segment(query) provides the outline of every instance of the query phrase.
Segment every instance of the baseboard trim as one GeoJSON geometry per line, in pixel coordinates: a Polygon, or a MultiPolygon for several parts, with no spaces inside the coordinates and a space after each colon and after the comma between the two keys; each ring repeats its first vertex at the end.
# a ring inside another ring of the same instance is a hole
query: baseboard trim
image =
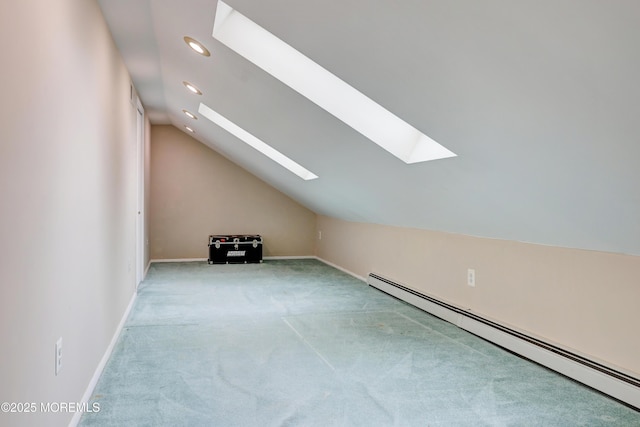
{"type": "Polygon", "coordinates": [[[146,277],[150,268],[151,264],[152,261],[150,259],[146,266],[143,276],[142,280],[143,282],[146,277]]]}
{"type": "MultiPolygon", "coordinates": [[[[166,263],[189,262],[206,262],[209,260],[206,258],[179,258],[175,259],[156,259],[150,260],[149,265],[152,263],[166,263]]],[[[310,255],[303,255],[301,256],[267,256],[263,257],[263,260],[284,260],[307,259],[317,259],[317,257],[310,255]]]]}
{"type": "MultiPolygon", "coordinates": [[[[135,302],[138,293],[134,293],[118,325],[109,345],[106,350],[95,371],[80,402],[88,404],[96,386],[112,353],[116,343],[121,333],[135,302]]],[[[75,413],[69,424],[69,427],[76,427],[80,421],[83,412],[75,412],[75,413]]]]}
{"type": "Polygon", "coordinates": [[[304,255],[302,256],[267,256],[263,257],[263,260],[287,260],[306,259],[314,259],[317,257],[310,255],[304,255]]]}
{"type": "Polygon", "coordinates": [[[208,261],[208,259],[206,258],[179,258],[177,259],[154,259],[150,260],[150,264],[153,263],[167,263],[186,262],[193,262],[208,261]]]}
{"type": "Polygon", "coordinates": [[[368,282],[366,278],[358,275],[338,265],[319,257],[315,256],[314,258],[324,263],[345,273],[350,275],[355,278],[361,281],[366,283],[368,282]]]}
{"type": "Polygon", "coordinates": [[[640,411],[640,379],[623,372],[617,368],[613,368],[543,340],[481,316],[447,302],[438,299],[370,272],[368,281],[369,285],[453,324],[515,353],[540,364],[608,395],[635,408],[640,411]]]}

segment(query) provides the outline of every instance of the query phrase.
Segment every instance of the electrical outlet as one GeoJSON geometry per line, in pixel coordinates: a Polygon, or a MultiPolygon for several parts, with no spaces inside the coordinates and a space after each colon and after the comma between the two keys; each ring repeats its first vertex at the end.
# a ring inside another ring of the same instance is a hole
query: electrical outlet
{"type": "Polygon", "coordinates": [[[467,282],[468,286],[475,287],[475,270],[473,269],[468,269],[467,280],[467,282]]]}
{"type": "Polygon", "coordinates": [[[57,341],[55,347],[55,374],[58,375],[62,368],[62,338],[60,337],[57,341]]]}
{"type": "Polygon", "coordinates": [[[321,240],[322,238],[322,231],[318,231],[318,240],[321,240]]]}

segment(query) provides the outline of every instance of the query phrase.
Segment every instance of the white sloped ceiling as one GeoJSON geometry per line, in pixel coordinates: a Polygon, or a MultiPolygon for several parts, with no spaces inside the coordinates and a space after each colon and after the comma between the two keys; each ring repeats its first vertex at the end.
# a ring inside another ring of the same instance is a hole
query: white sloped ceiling
{"type": "Polygon", "coordinates": [[[640,48],[640,2],[587,0],[542,1],[412,0],[397,2],[377,0],[328,0],[321,2],[293,0],[227,0],[228,4],[459,156],[452,158],[407,165],[211,37],[216,7],[216,0],[100,0],[100,4],[152,123],[170,123],[181,129],[186,123],[196,131],[194,137],[316,212],[342,219],[437,230],[495,238],[640,255],[640,48]],[[196,113],[201,101],[318,175],[316,181],[301,180],[201,116],[192,121],[182,114],[183,108],[196,113]],[[202,41],[212,53],[208,59],[191,52],[182,39],[185,35],[202,41]],[[186,80],[201,88],[203,96],[191,95],[181,83],[186,80]]]}

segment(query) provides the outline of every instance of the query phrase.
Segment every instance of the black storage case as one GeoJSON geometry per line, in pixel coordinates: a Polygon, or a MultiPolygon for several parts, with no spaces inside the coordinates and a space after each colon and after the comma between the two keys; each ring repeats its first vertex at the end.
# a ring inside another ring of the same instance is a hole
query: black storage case
{"type": "Polygon", "coordinates": [[[208,264],[245,263],[262,263],[262,239],[260,235],[209,235],[209,253],[208,264]]]}

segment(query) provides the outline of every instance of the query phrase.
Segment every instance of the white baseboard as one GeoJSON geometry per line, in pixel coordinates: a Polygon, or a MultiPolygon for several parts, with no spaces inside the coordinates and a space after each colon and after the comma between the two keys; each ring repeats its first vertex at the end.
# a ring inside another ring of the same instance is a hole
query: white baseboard
{"type": "MultiPolygon", "coordinates": [[[[129,315],[132,309],[138,293],[134,293],[128,305],[112,338],[110,343],[98,365],[80,402],[88,404],[90,399],[97,384],[109,359],[117,341],[129,315]]],[[[74,415],[68,426],[70,427],[76,427],[81,419],[82,412],[78,410],[74,415]]]]}
{"type": "Polygon", "coordinates": [[[145,271],[144,271],[142,280],[143,282],[148,273],[152,261],[150,259],[146,266],[145,271]]]}
{"type": "Polygon", "coordinates": [[[366,283],[367,283],[367,279],[352,272],[338,265],[328,261],[319,257],[315,256],[314,258],[324,263],[345,273],[350,275],[355,278],[366,283]]]}
{"type": "Polygon", "coordinates": [[[640,379],[613,367],[607,366],[577,353],[510,327],[482,317],[445,301],[442,301],[401,284],[371,273],[368,280],[369,285],[451,323],[459,327],[511,351],[615,398],[632,406],[640,409],[640,379]]]}
{"type": "MultiPolygon", "coordinates": [[[[180,258],[176,259],[156,259],[150,260],[149,266],[152,263],[166,263],[189,262],[195,262],[208,261],[208,258],[180,258]]],[[[304,255],[302,256],[267,256],[263,257],[263,260],[281,260],[304,259],[317,259],[317,257],[310,255],[304,255]]]]}
{"type": "Polygon", "coordinates": [[[208,261],[208,259],[206,258],[180,258],[178,259],[154,259],[150,260],[150,264],[153,263],[163,263],[182,262],[191,262],[208,261]]]}
{"type": "Polygon", "coordinates": [[[286,260],[305,259],[315,259],[316,257],[312,255],[305,255],[303,256],[267,256],[263,257],[263,260],[286,260]]]}

